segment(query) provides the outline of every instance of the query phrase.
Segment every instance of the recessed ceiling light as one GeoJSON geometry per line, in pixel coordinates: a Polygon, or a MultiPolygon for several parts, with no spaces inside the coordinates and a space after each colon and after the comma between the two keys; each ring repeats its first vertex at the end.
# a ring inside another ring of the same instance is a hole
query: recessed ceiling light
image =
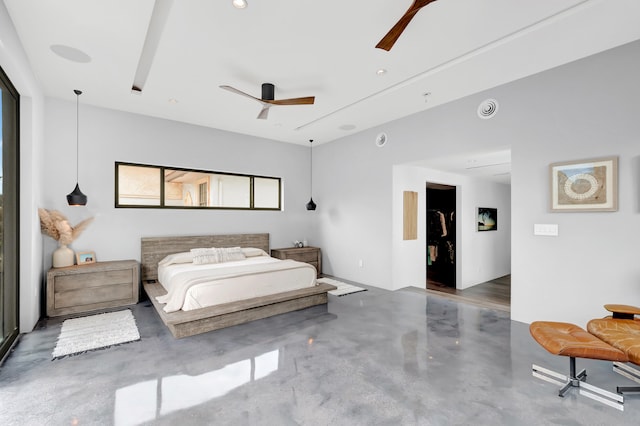
{"type": "Polygon", "coordinates": [[[87,63],[91,61],[91,57],[87,54],[79,49],[69,46],[63,45],[51,45],[50,50],[59,56],[70,61],[81,63],[87,63]]]}
{"type": "Polygon", "coordinates": [[[381,76],[386,74],[388,70],[381,68],[376,71],[377,76],[378,75],[381,76]]]}
{"type": "Polygon", "coordinates": [[[171,98],[167,101],[172,104],[177,104],[178,102],[178,100],[174,98],[171,98]]]}
{"type": "Polygon", "coordinates": [[[247,7],[248,5],[247,1],[245,0],[233,0],[232,3],[235,8],[239,9],[243,9],[247,7]]]}

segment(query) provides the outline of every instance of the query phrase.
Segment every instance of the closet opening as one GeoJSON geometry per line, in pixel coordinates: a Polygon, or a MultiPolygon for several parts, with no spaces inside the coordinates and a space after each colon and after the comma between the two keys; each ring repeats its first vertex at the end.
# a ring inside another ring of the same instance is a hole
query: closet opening
{"type": "Polygon", "coordinates": [[[426,249],[427,289],[439,290],[456,288],[456,187],[448,185],[426,182],[426,205],[427,209],[426,222],[426,249]]]}

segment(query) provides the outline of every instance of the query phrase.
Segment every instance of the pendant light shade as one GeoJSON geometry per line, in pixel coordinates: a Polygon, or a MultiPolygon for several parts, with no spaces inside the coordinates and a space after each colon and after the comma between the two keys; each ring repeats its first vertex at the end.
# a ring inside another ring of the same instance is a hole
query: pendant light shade
{"type": "Polygon", "coordinates": [[[74,189],[71,193],[66,196],[68,204],[71,206],[81,206],[86,205],[87,201],[87,195],[83,194],[79,187],[77,182],[74,189]]]}
{"type": "Polygon", "coordinates": [[[309,202],[306,205],[306,209],[309,210],[316,210],[316,205],[312,198],[311,198],[309,202]]]}
{"type": "Polygon", "coordinates": [[[87,196],[83,194],[79,187],[78,179],[79,147],[79,96],[83,93],[79,90],[73,90],[77,98],[77,103],[76,108],[77,116],[76,125],[77,129],[76,134],[77,138],[76,139],[76,185],[74,189],[71,193],[66,196],[68,204],[72,206],[86,205],[87,201],[87,196]]]}
{"type": "MultiPolygon", "coordinates": [[[[312,192],[312,168],[313,164],[312,155],[312,146],[313,140],[310,140],[310,182],[311,194],[312,192]]],[[[317,205],[316,204],[313,200],[311,195],[310,200],[306,205],[306,209],[309,210],[316,210],[317,205]]]]}

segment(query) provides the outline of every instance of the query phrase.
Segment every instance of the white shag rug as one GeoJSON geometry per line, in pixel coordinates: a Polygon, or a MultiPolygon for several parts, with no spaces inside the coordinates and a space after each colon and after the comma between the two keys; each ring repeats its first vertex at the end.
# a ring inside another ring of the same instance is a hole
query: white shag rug
{"type": "Polygon", "coordinates": [[[368,290],[354,285],[349,284],[336,280],[328,278],[321,278],[316,281],[322,283],[331,284],[338,288],[327,293],[337,296],[343,296],[349,294],[366,291],[368,290]]]}
{"type": "Polygon", "coordinates": [[[131,310],[126,310],[100,314],[84,317],[65,320],[62,325],[61,331],[55,348],[52,354],[53,359],[61,358],[66,356],[78,354],[93,350],[104,348],[129,342],[139,340],[140,335],[131,310]]]}

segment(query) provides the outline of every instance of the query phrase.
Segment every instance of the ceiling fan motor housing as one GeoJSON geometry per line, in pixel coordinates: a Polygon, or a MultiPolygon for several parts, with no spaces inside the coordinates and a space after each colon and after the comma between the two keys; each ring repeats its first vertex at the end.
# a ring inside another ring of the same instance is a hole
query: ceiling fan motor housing
{"type": "Polygon", "coordinates": [[[264,100],[274,100],[275,96],[274,85],[270,83],[263,83],[262,86],[262,94],[261,98],[264,100]]]}

